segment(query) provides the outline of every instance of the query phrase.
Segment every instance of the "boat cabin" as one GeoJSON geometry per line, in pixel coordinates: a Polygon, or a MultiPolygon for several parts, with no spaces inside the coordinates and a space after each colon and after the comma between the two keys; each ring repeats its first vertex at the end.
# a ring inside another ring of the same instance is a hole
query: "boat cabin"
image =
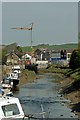
{"type": "Polygon", "coordinates": [[[18,79],[19,75],[18,77],[18,73],[16,73],[12,72],[14,73],[9,73],[7,74],[7,78],[14,79],[18,79]]]}
{"type": "Polygon", "coordinates": [[[19,80],[20,81],[18,73],[8,73],[6,77],[8,78],[6,79],[10,79],[12,84],[10,84],[14,86],[12,87],[14,87],[19,84],[19,80]]]}
{"type": "Polygon", "coordinates": [[[24,118],[24,113],[22,109],[21,105],[18,98],[12,97],[0,97],[0,120],[7,118],[7,119],[16,118],[24,118]]]}
{"type": "Polygon", "coordinates": [[[13,81],[12,80],[8,78],[4,78],[2,82],[2,88],[12,88],[13,86],[13,81]]]}
{"type": "Polygon", "coordinates": [[[12,67],[13,72],[16,73],[20,74],[21,72],[20,66],[18,65],[14,65],[16,66],[12,67]]]}

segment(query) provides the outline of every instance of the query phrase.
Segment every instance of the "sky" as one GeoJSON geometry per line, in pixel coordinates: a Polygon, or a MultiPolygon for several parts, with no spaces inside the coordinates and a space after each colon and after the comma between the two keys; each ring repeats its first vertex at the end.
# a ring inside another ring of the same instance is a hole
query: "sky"
{"type": "Polygon", "coordinates": [[[0,1],[0,43],[2,43],[2,3],[0,1]]]}
{"type": "Polygon", "coordinates": [[[0,1],[5,2],[79,2],[79,0],[0,0],[0,1]]]}
{"type": "MultiPolygon", "coordinates": [[[[34,22],[33,26],[32,35],[33,45],[42,44],[58,44],[73,43],[77,43],[78,41],[78,3],[76,2],[2,2],[2,44],[10,44],[15,42],[22,46],[31,45],[31,31],[27,30],[14,30],[10,28],[17,27],[28,27],[29,24],[33,22],[34,22]]],[[[7,0],[3,0],[5,1],[7,0]]]]}
{"type": "Polygon", "coordinates": [[[80,1],[78,4],[78,30],[80,33],[80,1]]]}

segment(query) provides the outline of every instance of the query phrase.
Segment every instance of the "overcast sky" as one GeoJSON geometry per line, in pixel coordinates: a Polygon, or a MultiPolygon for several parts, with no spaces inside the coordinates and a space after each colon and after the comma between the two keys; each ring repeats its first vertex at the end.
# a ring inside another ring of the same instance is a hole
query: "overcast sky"
{"type": "Polygon", "coordinates": [[[2,42],[2,3],[0,1],[0,45],[2,42]]]}
{"type": "Polygon", "coordinates": [[[7,2],[3,2],[2,5],[2,43],[5,44],[10,44],[15,42],[19,44],[17,45],[27,46],[25,45],[30,45],[31,37],[31,31],[25,30],[13,30],[9,28],[16,27],[28,27],[28,24],[34,22],[32,34],[33,45],[40,44],[56,44],[73,43],[77,43],[78,41],[78,3],[76,2],[29,2],[11,2],[13,3],[7,2]]]}
{"type": "Polygon", "coordinates": [[[78,4],[78,30],[80,33],[80,1],[78,4]]]}

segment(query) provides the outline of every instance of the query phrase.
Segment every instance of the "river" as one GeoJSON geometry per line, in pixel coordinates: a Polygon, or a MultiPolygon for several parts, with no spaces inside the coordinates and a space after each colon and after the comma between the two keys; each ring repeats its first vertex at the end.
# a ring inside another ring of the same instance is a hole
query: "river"
{"type": "Polygon", "coordinates": [[[31,114],[35,116],[33,117],[42,118],[76,118],[75,114],[71,112],[71,109],[67,108],[67,105],[66,107],[65,102],[70,102],[63,97],[59,95],[58,90],[58,89],[60,86],[56,81],[55,83],[56,79],[57,78],[53,77],[50,73],[48,74],[49,73],[42,75],[40,75],[39,79],[38,79],[31,83],[28,83],[20,87],[20,90],[15,92],[14,95],[15,96],[19,98],[25,113],[26,114],[31,114]]]}

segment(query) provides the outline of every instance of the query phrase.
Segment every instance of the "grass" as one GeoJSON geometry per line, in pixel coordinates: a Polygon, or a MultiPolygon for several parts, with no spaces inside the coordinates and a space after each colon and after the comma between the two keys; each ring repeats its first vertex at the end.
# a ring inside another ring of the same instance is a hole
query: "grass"
{"type": "MultiPolygon", "coordinates": [[[[69,50],[73,50],[78,48],[78,44],[76,44],[72,43],[74,44],[69,44],[55,45],[43,44],[35,46],[33,46],[34,51],[35,50],[39,48],[39,49],[44,48],[48,48],[50,50],[54,49],[55,50],[59,50],[64,49],[69,50]]],[[[25,52],[30,52],[31,49],[30,46],[24,46],[26,47],[22,47],[22,50],[25,52]]]]}
{"type": "Polygon", "coordinates": [[[80,78],[80,68],[75,69],[73,70],[68,67],[65,67],[56,65],[52,64],[54,65],[49,65],[48,69],[44,70],[47,72],[57,73],[61,73],[67,76],[67,77],[71,77],[77,80],[78,79],[80,78]]]}
{"type": "Polygon", "coordinates": [[[22,85],[28,82],[33,82],[37,77],[37,76],[34,71],[30,71],[26,69],[24,70],[22,70],[20,78],[20,85],[22,85]]]}
{"type": "Polygon", "coordinates": [[[70,69],[66,67],[66,68],[58,66],[53,64],[54,65],[49,65],[48,69],[46,69],[46,72],[57,73],[59,73],[66,74],[70,69]]]}
{"type": "Polygon", "coordinates": [[[70,76],[75,79],[76,79],[80,78],[80,68],[76,68],[78,69],[72,70],[70,68],[70,70],[66,72],[67,77],[68,76],[70,76]]]}

